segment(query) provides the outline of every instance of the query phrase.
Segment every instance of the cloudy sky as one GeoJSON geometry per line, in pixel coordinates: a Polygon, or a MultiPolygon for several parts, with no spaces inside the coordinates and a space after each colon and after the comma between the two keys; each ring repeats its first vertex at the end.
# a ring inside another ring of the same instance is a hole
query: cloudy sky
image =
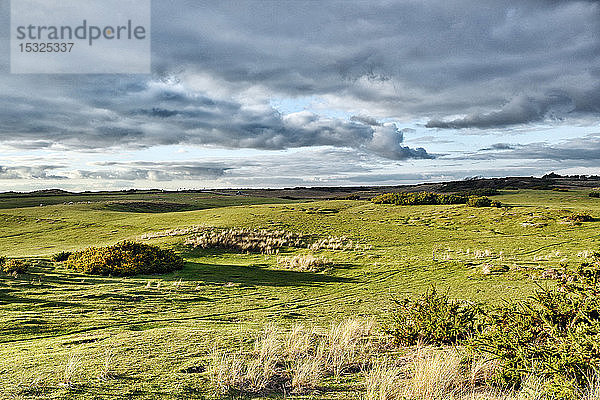
{"type": "Polygon", "coordinates": [[[446,1],[240,1],[154,0],[152,11],[152,73],[147,75],[21,75],[9,73],[10,6],[8,0],[1,0],[0,48],[5,55],[0,66],[0,190],[31,190],[54,187],[77,190],[132,188],[277,187],[288,186],[401,184],[479,176],[542,175],[549,172],[600,174],[600,3],[596,1],[446,1]]]}

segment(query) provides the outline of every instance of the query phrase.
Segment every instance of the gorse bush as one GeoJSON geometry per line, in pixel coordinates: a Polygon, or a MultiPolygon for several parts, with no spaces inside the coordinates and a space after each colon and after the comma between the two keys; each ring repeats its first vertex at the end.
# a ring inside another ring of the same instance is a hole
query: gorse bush
{"type": "Polygon", "coordinates": [[[590,197],[595,198],[600,198],[600,191],[593,191],[595,192],[591,192],[587,195],[590,197]]]}
{"type": "Polygon", "coordinates": [[[501,202],[496,200],[492,200],[487,197],[483,196],[470,196],[467,201],[467,206],[474,207],[496,207],[498,208],[502,206],[501,202]]]}
{"type": "Polygon", "coordinates": [[[431,192],[417,192],[415,193],[388,193],[377,196],[371,199],[372,202],[376,204],[412,205],[438,205],[461,204],[466,204],[468,197],[463,195],[447,194],[439,194],[431,192]]]}
{"type": "Polygon", "coordinates": [[[420,343],[441,345],[442,344],[456,344],[475,335],[483,329],[485,317],[485,312],[481,304],[452,300],[432,287],[415,300],[407,299],[396,301],[397,307],[394,311],[392,324],[387,330],[396,345],[413,345],[420,343]]]}
{"type": "Polygon", "coordinates": [[[55,262],[59,262],[66,261],[72,253],[73,252],[62,251],[58,253],[57,253],[52,256],[51,260],[55,262]]]}
{"type": "Polygon", "coordinates": [[[67,267],[80,272],[98,275],[113,275],[117,276],[160,273],[164,273],[182,269],[184,264],[183,259],[171,250],[161,248],[157,246],[127,241],[125,241],[112,246],[100,247],[93,247],[72,253],[65,262],[67,267]]]}
{"type": "Polygon", "coordinates": [[[474,207],[487,207],[491,206],[491,201],[489,198],[485,197],[474,196],[470,196],[467,202],[467,206],[474,207]]]}
{"type": "Polygon", "coordinates": [[[16,259],[11,259],[4,261],[2,264],[2,271],[7,274],[21,274],[26,272],[28,267],[26,263],[24,261],[16,259]]]}
{"type": "Polygon", "coordinates": [[[530,299],[497,309],[489,315],[488,329],[470,344],[475,350],[489,353],[499,360],[501,365],[496,380],[503,384],[518,385],[529,375],[534,374],[541,377],[545,382],[544,392],[555,399],[575,399],[587,384],[589,379],[600,369],[600,253],[595,253],[592,261],[584,263],[573,269],[564,266],[564,272],[557,288],[539,289],[530,299]]]}
{"type": "Polygon", "coordinates": [[[439,194],[431,192],[418,192],[414,193],[388,193],[377,196],[371,199],[372,203],[379,204],[410,205],[440,205],[463,204],[474,207],[501,207],[501,203],[496,200],[493,201],[484,196],[464,194],[439,194]]]}

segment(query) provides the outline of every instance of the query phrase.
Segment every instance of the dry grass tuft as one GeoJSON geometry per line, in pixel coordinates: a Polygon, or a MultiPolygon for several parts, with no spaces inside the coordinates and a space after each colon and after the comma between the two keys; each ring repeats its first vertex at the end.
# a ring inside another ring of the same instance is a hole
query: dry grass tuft
{"type": "Polygon", "coordinates": [[[71,353],[63,370],[61,382],[61,386],[72,387],[75,385],[74,379],[80,372],[82,364],[82,360],[81,356],[75,353],[71,353]]]}
{"type": "Polygon", "coordinates": [[[306,272],[321,272],[331,268],[333,263],[327,259],[322,257],[316,257],[311,254],[301,254],[289,257],[280,257],[277,261],[278,265],[291,270],[306,272]]]}
{"type": "Polygon", "coordinates": [[[226,230],[212,229],[199,233],[186,241],[186,244],[201,248],[222,248],[245,252],[257,252],[265,254],[273,254],[278,253],[279,249],[285,247],[306,247],[302,235],[281,231],[254,230],[246,229],[230,229],[226,230]]]}
{"type": "Polygon", "coordinates": [[[364,400],[391,400],[402,399],[402,369],[396,365],[388,362],[376,361],[366,375],[364,400]]]}
{"type": "Polygon", "coordinates": [[[376,346],[376,341],[373,337],[374,324],[372,320],[352,319],[332,325],[328,330],[320,331],[313,326],[297,325],[287,332],[282,332],[272,325],[267,325],[254,344],[253,350],[249,353],[228,353],[217,350],[213,352],[209,374],[212,384],[220,394],[249,393],[289,392],[300,393],[320,387],[324,378],[331,376],[339,376],[346,372],[355,372],[362,369],[376,346]]]}

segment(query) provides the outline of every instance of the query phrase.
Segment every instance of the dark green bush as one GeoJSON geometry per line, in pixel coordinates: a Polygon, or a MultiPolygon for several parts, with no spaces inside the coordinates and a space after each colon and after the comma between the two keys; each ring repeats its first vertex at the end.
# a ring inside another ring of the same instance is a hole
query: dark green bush
{"type": "Polygon", "coordinates": [[[440,194],[429,192],[417,192],[415,193],[388,193],[377,196],[371,199],[372,202],[376,204],[412,205],[439,205],[460,204],[464,204],[468,201],[466,196],[450,194],[440,194]]]}
{"type": "Polygon", "coordinates": [[[26,272],[27,270],[27,264],[21,260],[15,259],[9,259],[4,262],[2,266],[2,271],[7,274],[21,274],[26,272]]]}
{"type": "Polygon", "coordinates": [[[396,345],[414,345],[420,342],[428,344],[456,344],[478,333],[483,327],[485,313],[481,304],[450,300],[447,295],[438,293],[433,286],[416,300],[406,299],[402,301],[396,301],[397,307],[393,315],[393,322],[387,330],[396,345]]]}
{"type": "Polygon", "coordinates": [[[492,202],[489,198],[485,197],[475,196],[470,196],[467,201],[467,206],[474,207],[488,207],[492,206],[492,202]]]}
{"type": "Polygon", "coordinates": [[[490,206],[493,207],[500,208],[502,207],[502,203],[500,201],[496,200],[492,200],[490,206]]]}
{"type": "Polygon", "coordinates": [[[595,192],[591,192],[587,195],[590,197],[595,198],[600,198],[600,191],[593,191],[595,192]]]}
{"type": "Polygon", "coordinates": [[[593,262],[583,263],[574,269],[564,268],[561,280],[557,288],[541,288],[528,300],[497,309],[489,315],[488,327],[482,334],[472,341],[471,346],[477,351],[484,351],[491,354],[500,361],[500,368],[495,380],[503,384],[518,386],[527,375],[535,374],[546,381],[545,391],[551,398],[562,399],[575,399],[593,374],[600,369],[600,254],[595,253],[593,262]]]}
{"type": "Polygon", "coordinates": [[[66,266],[74,270],[88,274],[103,275],[113,275],[117,276],[160,273],[164,273],[182,269],[184,264],[183,259],[171,250],[161,248],[157,246],[133,242],[125,241],[112,246],[100,247],[93,247],[71,254],[66,261],[66,266]]]}
{"type": "Polygon", "coordinates": [[[59,262],[66,261],[72,253],[73,252],[64,251],[60,251],[62,252],[57,253],[52,256],[51,260],[55,262],[59,262]]]}
{"type": "Polygon", "coordinates": [[[2,256],[0,256],[0,267],[2,267],[6,261],[6,258],[2,256]]]}
{"type": "Polygon", "coordinates": [[[566,217],[566,220],[574,222],[588,222],[593,221],[593,216],[592,218],[589,214],[583,213],[576,213],[566,217]]]}

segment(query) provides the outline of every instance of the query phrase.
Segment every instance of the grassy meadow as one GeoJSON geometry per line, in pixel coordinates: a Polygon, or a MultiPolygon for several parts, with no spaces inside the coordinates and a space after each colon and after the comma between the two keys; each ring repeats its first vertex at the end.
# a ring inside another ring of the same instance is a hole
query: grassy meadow
{"type": "MultiPolygon", "coordinates": [[[[0,399],[195,399],[219,397],[207,373],[215,349],[248,350],[267,325],[283,333],[296,325],[325,330],[349,318],[362,318],[384,329],[396,299],[419,295],[433,284],[452,298],[492,303],[525,298],[537,287],[552,285],[551,273],[562,262],[579,263],[600,246],[599,220],[573,224],[566,217],[580,211],[600,218],[600,199],[587,197],[589,190],[554,191],[544,190],[505,190],[493,198],[502,202],[503,208],[475,208],[462,205],[401,206],[374,204],[365,200],[305,200],[194,193],[121,194],[0,198],[0,256],[25,259],[31,264],[27,273],[15,276],[0,274],[0,399]],[[185,268],[168,274],[121,277],[83,275],[50,260],[55,253],[111,244],[128,239],[173,249],[185,258],[185,268]],[[318,240],[329,238],[344,244],[342,249],[285,248],[278,254],[245,253],[222,249],[191,248],[184,243],[192,234],[184,229],[245,228],[292,232],[318,240]],[[332,266],[323,272],[300,271],[282,266],[281,258],[305,253],[329,260],[332,266]]],[[[300,393],[258,394],[253,397],[306,398],[384,398],[368,393],[368,380],[381,380],[361,370],[352,370],[323,378],[317,388],[300,393]]],[[[385,352],[403,355],[402,349],[381,349],[385,352]]]]}

